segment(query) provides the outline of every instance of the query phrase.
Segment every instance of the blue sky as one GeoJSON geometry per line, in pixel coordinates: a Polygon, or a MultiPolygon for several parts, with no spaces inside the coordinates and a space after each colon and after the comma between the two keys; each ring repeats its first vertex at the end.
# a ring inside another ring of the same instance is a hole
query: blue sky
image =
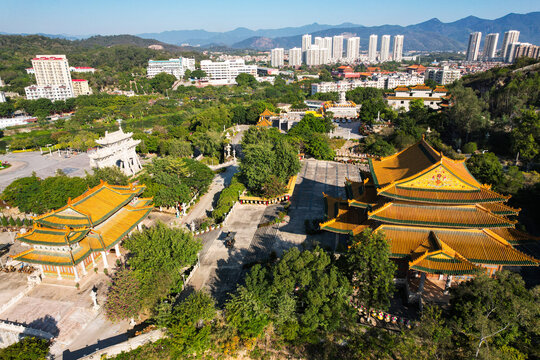
{"type": "Polygon", "coordinates": [[[131,34],[172,30],[201,29],[212,31],[225,31],[240,27],[255,29],[305,25],[315,22],[323,24],[339,24],[345,22],[350,22],[367,26],[389,24],[406,25],[418,23],[436,17],[445,22],[451,22],[470,15],[488,19],[498,18],[510,12],[525,13],[540,10],[540,2],[536,0],[464,0],[444,1],[394,0],[342,0],[338,1],[320,0],[190,0],[88,0],[83,2],[76,0],[0,0],[0,32],[16,33],[91,34],[131,34]]]}

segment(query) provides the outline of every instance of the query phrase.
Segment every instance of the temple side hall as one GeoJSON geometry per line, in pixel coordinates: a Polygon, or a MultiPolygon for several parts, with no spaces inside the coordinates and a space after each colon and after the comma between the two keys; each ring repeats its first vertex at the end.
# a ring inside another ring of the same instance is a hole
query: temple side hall
{"type": "Polygon", "coordinates": [[[64,207],[36,217],[32,228],[29,232],[18,235],[17,240],[30,246],[30,249],[14,255],[13,259],[39,268],[42,276],[46,276],[78,281],[92,269],[96,267],[97,261],[103,261],[103,268],[108,268],[107,255],[113,248],[116,255],[120,254],[119,244],[127,235],[139,225],[150,212],[153,207],[151,198],[138,198],[145,186],[130,184],[126,186],[111,185],[102,181],[99,185],[87,191],[75,199],[70,199],[64,207]]]}

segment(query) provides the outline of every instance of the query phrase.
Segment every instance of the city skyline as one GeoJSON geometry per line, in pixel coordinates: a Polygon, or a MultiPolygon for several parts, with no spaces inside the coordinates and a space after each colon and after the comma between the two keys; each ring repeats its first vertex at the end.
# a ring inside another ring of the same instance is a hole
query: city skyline
{"type": "Polygon", "coordinates": [[[404,26],[423,22],[435,17],[444,22],[452,22],[468,16],[475,16],[485,19],[494,19],[510,13],[526,13],[540,10],[537,1],[523,1],[518,4],[510,4],[501,0],[469,2],[458,1],[450,11],[440,13],[437,4],[427,3],[417,0],[405,3],[394,1],[378,4],[345,0],[341,6],[320,11],[320,5],[325,3],[319,0],[308,3],[303,0],[292,3],[279,0],[273,5],[286,7],[288,11],[278,18],[257,16],[257,6],[248,6],[244,0],[234,0],[226,4],[213,0],[194,3],[177,2],[170,0],[161,0],[148,7],[148,3],[138,0],[130,1],[128,7],[125,1],[110,2],[98,0],[85,9],[85,18],[92,18],[96,21],[84,21],[79,10],[66,0],[58,0],[53,3],[30,0],[15,1],[6,0],[0,15],[0,32],[15,33],[40,33],[78,35],[108,34],[134,34],[178,30],[201,29],[208,31],[229,31],[242,26],[253,30],[300,26],[314,23],[336,25],[347,22],[365,26],[391,24],[404,26]],[[63,18],[61,22],[49,21],[53,18],[63,18]],[[343,5],[348,8],[347,12],[341,11],[343,5]],[[203,7],[205,13],[197,16],[203,7]],[[370,11],[365,12],[367,6],[370,11]]]}

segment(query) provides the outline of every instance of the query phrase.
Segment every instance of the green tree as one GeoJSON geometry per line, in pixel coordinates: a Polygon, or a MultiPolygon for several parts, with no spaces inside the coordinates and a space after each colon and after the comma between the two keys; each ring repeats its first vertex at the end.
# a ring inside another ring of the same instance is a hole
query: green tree
{"type": "Polygon", "coordinates": [[[403,333],[401,340],[396,347],[397,352],[405,359],[452,359],[459,358],[453,343],[452,330],[440,307],[427,305],[424,309],[418,325],[411,330],[403,333]]]}
{"type": "Polygon", "coordinates": [[[168,90],[172,88],[172,86],[176,80],[176,77],[173,75],[165,73],[159,73],[151,79],[149,80],[150,84],[154,91],[164,94],[168,90]]]}
{"type": "Polygon", "coordinates": [[[11,345],[0,350],[0,359],[5,360],[44,360],[48,358],[49,350],[49,343],[47,340],[34,337],[25,337],[18,342],[11,345]]]}
{"type": "Polygon", "coordinates": [[[264,269],[258,265],[254,266],[246,278],[246,285],[240,285],[236,293],[226,305],[226,315],[229,322],[238,332],[241,337],[257,337],[271,321],[283,339],[291,341],[299,340],[316,343],[325,334],[332,332],[348,324],[351,319],[351,311],[348,300],[352,290],[347,280],[332,262],[331,256],[319,248],[309,251],[301,251],[294,247],[284,253],[281,259],[269,269],[264,269]]]}
{"type": "Polygon", "coordinates": [[[471,133],[478,131],[486,127],[489,119],[489,114],[484,112],[485,108],[485,103],[477,97],[473,89],[463,87],[460,83],[452,88],[451,93],[453,105],[448,112],[450,122],[455,130],[463,137],[465,142],[469,142],[469,137],[471,133]]]}
{"type": "Polygon", "coordinates": [[[211,322],[216,315],[216,310],[214,300],[207,294],[203,292],[195,292],[190,295],[175,308],[170,325],[167,330],[173,350],[174,358],[180,358],[195,354],[198,355],[204,352],[210,346],[211,338],[211,322]]]}
{"type": "Polygon", "coordinates": [[[495,186],[500,182],[503,175],[503,170],[502,166],[497,157],[494,153],[487,152],[482,154],[474,154],[467,160],[466,164],[468,169],[475,178],[479,181],[484,184],[491,184],[495,186]]]}
{"type": "Polygon", "coordinates": [[[140,284],[140,293],[143,309],[150,309],[171,290],[180,290],[183,269],[197,262],[197,254],[201,248],[201,244],[199,240],[194,239],[190,233],[181,229],[169,228],[160,222],[156,225],[141,232],[133,233],[124,243],[124,247],[130,251],[127,262],[133,271],[140,284]]]}
{"type": "Polygon", "coordinates": [[[463,147],[463,152],[466,154],[472,154],[476,152],[477,150],[477,144],[474,142],[468,142],[470,143],[466,143],[463,147]]]}
{"type": "Polygon", "coordinates": [[[191,78],[200,79],[206,78],[207,76],[206,72],[205,72],[201,70],[195,70],[191,72],[191,78]]]}
{"type": "Polygon", "coordinates": [[[258,83],[254,76],[250,74],[244,73],[242,73],[237,76],[235,80],[238,86],[244,86],[254,88],[258,87],[258,83]]]}
{"type": "Polygon", "coordinates": [[[18,207],[21,212],[30,213],[35,212],[35,210],[40,205],[40,201],[37,195],[39,192],[41,180],[33,172],[32,176],[20,178],[14,181],[6,187],[2,193],[1,198],[12,206],[18,207]]]}
{"type": "Polygon", "coordinates": [[[115,322],[125,319],[136,318],[142,309],[141,304],[141,287],[139,281],[132,270],[122,267],[115,273],[107,293],[107,297],[104,306],[105,314],[108,319],[115,322]]]}
{"type": "Polygon", "coordinates": [[[128,176],[123,173],[118,167],[112,166],[114,167],[94,168],[92,174],[86,173],[85,180],[87,184],[90,188],[94,187],[100,184],[101,179],[111,185],[127,185],[129,181],[128,176]]]}
{"type": "Polygon", "coordinates": [[[327,70],[326,69],[322,69],[319,74],[319,79],[324,82],[332,81],[332,77],[331,73],[327,70]]]}
{"type": "Polygon", "coordinates": [[[193,153],[191,145],[189,142],[180,140],[178,139],[172,139],[169,144],[169,155],[176,157],[190,157],[193,153]]]}
{"type": "Polygon", "coordinates": [[[389,259],[390,253],[389,245],[383,233],[366,229],[360,234],[352,238],[353,243],[350,247],[346,259],[348,266],[349,277],[356,291],[353,295],[353,299],[356,304],[363,305],[367,308],[386,309],[389,305],[394,289],[393,279],[397,268],[395,264],[389,259]]]}
{"type": "Polygon", "coordinates": [[[491,278],[484,275],[476,277],[451,289],[450,309],[449,310],[452,323],[452,328],[455,335],[456,346],[462,349],[466,358],[509,358],[502,355],[510,351],[518,356],[512,358],[526,358],[521,354],[534,351],[538,355],[538,349],[530,342],[530,338],[537,330],[540,309],[538,303],[540,293],[537,288],[530,290],[526,289],[524,281],[518,274],[502,271],[491,278]]]}
{"type": "Polygon", "coordinates": [[[537,112],[533,108],[523,111],[521,117],[517,119],[517,125],[512,132],[512,149],[514,153],[518,153],[521,158],[528,162],[534,160],[540,152],[540,118],[537,112]]]}

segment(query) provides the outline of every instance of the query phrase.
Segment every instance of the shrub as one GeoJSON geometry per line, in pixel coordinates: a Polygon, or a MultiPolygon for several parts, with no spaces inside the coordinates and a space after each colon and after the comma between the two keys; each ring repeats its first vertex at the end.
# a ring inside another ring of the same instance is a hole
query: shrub
{"type": "Polygon", "coordinates": [[[474,142],[467,142],[463,147],[463,153],[467,154],[471,154],[477,151],[477,144],[474,142]]]}

